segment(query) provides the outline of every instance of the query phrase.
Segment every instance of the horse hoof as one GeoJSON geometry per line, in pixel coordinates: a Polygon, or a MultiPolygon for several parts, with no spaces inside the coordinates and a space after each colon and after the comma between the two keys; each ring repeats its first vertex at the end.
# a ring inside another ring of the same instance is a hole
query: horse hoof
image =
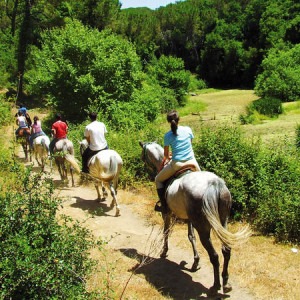
{"type": "Polygon", "coordinates": [[[117,208],[115,216],[117,217],[121,215],[120,212],[119,208],[118,210],[117,208]]]}
{"type": "Polygon", "coordinates": [[[212,296],[216,295],[217,293],[218,295],[218,291],[219,291],[221,287],[211,286],[213,287],[210,287],[207,293],[207,295],[212,296]]]}
{"type": "Polygon", "coordinates": [[[228,293],[232,291],[232,286],[230,284],[226,284],[228,285],[223,286],[223,293],[228,293]]]}

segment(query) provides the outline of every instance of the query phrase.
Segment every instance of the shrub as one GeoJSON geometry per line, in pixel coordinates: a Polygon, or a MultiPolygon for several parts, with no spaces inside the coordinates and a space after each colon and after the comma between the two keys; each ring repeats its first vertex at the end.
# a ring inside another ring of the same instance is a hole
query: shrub
{"type": "Polygon", "coordinates": [[[0,252],[0,275],[1,289],[0,294],[3,299],[55,299],[60,298],[69,299],[73,298],[84,299],[91,299],[92,295],[87,292],[85,282],[93,267],[94,261],[89,258],[89,250],[95,246],[93,238],[87,229],[82,228],[78,222],[73,222],[70,217],[63,216],[57,222],[57,212],[61,202],[53,196],[53,185],[51,180],[42,174],[33,175],[29,169],[24,172],[19,172],[19,178],[22,178],[22,190],[13,190],[0,197],[0,223],[1,229],[0,252]]]}
{"type": "Polygon", "coordinates": [[[296,146],[299,150],[300,148],[300,125],[297,125],[296,130],[296,146]]]}
{"type": "Polygon", "coordinates": [[[280,153],[277,148],[273,150],[263,150],[259,141],[246,142],[242,135],[240,130],[236,127],[225,126],[218,128],[209,128],[203,127],[201,132],[200,141],[194,144],[195,155],[202,169],[212,171],[225,180],[233,198],[232,215],[236,218],[245,217],[250,221],[261,231],[265,233],[271,233],[275,235],[278,240],[299,241],[300,219],[300,207],[299,203],[300,193],[300,172],[298,158],[286,153],[280,153]]]}
{"type": "Polygon", "coordinates": [[[110,106],[114,103],[125,102],[129,101],[135,89],[140,86],[141,80],[141,63],[132,44],[109,31],[104,31],[100,32],[83,26],[80,22],[68,20],[66,26],[62,29],[53,29],[42,34],[42,49],[33,48],[30,65],[34,66],[27,72],[26,77],[28,84],[28,90],[33,93],[40,95],[46,95],[48,104],[53,106],[68,118],[72,120],[80,120],[85,117],[85,111],[90,104],[96,103],[104,112],[108,111],[110,106]]]}
{"type": "Polygon", "coordinates": [[[205,81],[201,79],[198,79],[196,75],[192,75],[191,73],[190,78],[190,80],[188,88],[188,91],[194,91],[203,89],[207,88],[207,85],[205,81]]]}
{"type": "Polygon", "coordinates": [[[5,102],[5,98],[4,95],[0,95],[0,126],[6,125],[10,123],[12,120],[11,108],[10,105],[5,102]]]}
{"type": "Polygon", "coordinates": [[[248,106],[247,107],[247,114],[245,115],[241,114],[239,117],[241,124],[256,124],[260,122],[262,120],[266,119],[266,115],[268,117],[276,117],[283,112],[282,103],[280,99],[269,97],[265,97],[267,98],[262,98],[254,101],[248,106]]]}
{"type": "Polygon", "coordinates": [[[270,97],[265,97],[267,98],[262,98],[254,101],[250,104],[249,111],[251,113],[255,110],[261,114],[271,117],[277,116],[283,112],[282,104],[281,100],[276,98],[270,97]]]}
{"type": "Polygon", "coordinates": [[[300,44],[296,44],[293,48],[286,50],[282,50],[272,49],[263,61],[261,65],[262,73],[258,75],[255,84],[255,90],[258,95],[262,97],[273,97],[281,99],[283,101],[291,101],[298,100],[300,96],[300,44]]]}
{"type": "Polygon", "coordinates": [[[157,61],[152,61],[152,64],[148,66],[147,71],[150,77],[157,81],[162,87],[173,90],[176,96],[177,102],[178,100],[179,105],[183,105],[185,99],[184,95],[187,93],[190,79],[190,73],[184,70],[184,63],[182,59],[170,56],[166,56],[162,55],[157,61]]]}

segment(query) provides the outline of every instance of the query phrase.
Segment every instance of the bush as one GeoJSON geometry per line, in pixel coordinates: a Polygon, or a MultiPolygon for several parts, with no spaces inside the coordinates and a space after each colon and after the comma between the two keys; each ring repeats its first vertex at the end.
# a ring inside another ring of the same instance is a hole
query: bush
{"type": "Polygon", "coordinates": [[[68,118],[72,120],[80,120],[85,117],[87,106],[96,104],[106,113],[112,104],[122,102],[129,102],[134,90],[140,86],[141,80],[141,63],[132,44],[109,31],[99,31],[85,27],[80,22],[68,20],[66,26],[62,29],[53,29],[42,34],[42,49],[33,48],[30,65],[32,69],[26,73],[27,86],[29,91],[42,96],[46,94],[48,103],[53,106],[68,118]]]}
{"type": "Polygon", "coordinates": [[[291,101],[298,100],[300,96],[300,44],[296,44],[293,48],[286,50],[280,50],[274,49],[270,51],[268,55],[263,61],[261,67],[263,71],[259,74],[255,83],[255,90],[258,95],[262,97],[273,97],[281,99],[283,101],[291,101]]]}
{"type": "Polygon", "coordinates": [[[6,125],[10,123],[12,120],[11,108],[10,105],[5,102],[5,98],[4,95],[0,95],[0,126],[6,125]]]}
{"type": "Polygon", "coordinates": [[[196,75],[192,75],[191,73],[190,78],[190,80],[188,88],[188,91],[194,91],[203,89],[207,88],[207,85],[205,81],[201,79],[198,79],[196,75]]]}
{"type": "Polygon", "coordinates": [[[163,87],[174,91],[177,100],[179,105],[183,105],[185,100],[185,95],[188,91],[188,89],[190,78],[190,73],[184,70],[184,63],[182,59],[170,56],[166,56],[162,55],[157,61],[152,61],[152,64],[148,66],[147,71],[150,78],[154,79],[157,83],[163,87]]]}
{"type": "Polygon", "coordinates": [[[273,150],[263,150],[259,141],[246,142],[243,138],[240,130],[236,127],[225,126],[218,128],[202,128],[200,141],[194,144],[195,154],[202,170],[207,170],[215,173],[225,180],[233,198],[232,216],[239,219],[243,216],[250,221],[261,231],[265,233],[271,233],[275,235],[277,239],[287,241],[299,241],[300,219],[300,207],[299,203],[300,193],[300,172],[298,158],[286,153],[280,153],[277,148],[273,150]]]}
{"type": "Polygon", "coordinates": [[[299,150],[300,148],[300,125],[297,125],[296,130],[296,146],[299,150]]]}
{"type": "Polygon", "coordinates": [[[255,109],[258,113],[271,117],[277,116],[283,112],[282,104],[281,100],[276,98],[270,97],[265,97],[267,98],[262,98],[254,101],[250,104],[249,111],[250,115],[255,109]]]}
{"type": "Polygon", "coordinates": [[[271,117],[276,117],[283,112],[282,103],[280,99],[269,97],[265,97],[267,98],[263,98],[253,101],[247,108],[247,114],[245,115],[241,114],[239,117],[241,124],[256,124],[263,120],[267,118],[264,116],[271,117]]]}
{"type": "Polygon", "coordinates": [[[93,269],[94,261],[89,258],[89,250],[95,246],[93,238],[87,229],[82,228],[78,222],[73,222],[70,217],[62,216],[57,222],[57,212],[61,201],[53,197],[53,185],[51,180],[42,174],[32,175],[29,169],[24,172],[19,172],[19,178],[22,178],[22,190],[12,190],[0,196],[0,225],[1,229],[0,252],[0,277],[1,287],[0,296],[4,299],[55,299],[60,298],[69,299],[73,298],[84,299],[91,299],[93,295],[87,292],[85,281],[93,269]]]}

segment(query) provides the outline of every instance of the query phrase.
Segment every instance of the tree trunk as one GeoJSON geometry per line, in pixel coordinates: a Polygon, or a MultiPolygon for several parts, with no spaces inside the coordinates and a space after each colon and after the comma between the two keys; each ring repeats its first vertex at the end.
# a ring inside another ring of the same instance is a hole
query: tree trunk
{"type": "Polygon", "coordinates": [[[25,0],[25,11],[23,21],[20,30],[19,39],[18,60],[18,76],[20,76],[19,81],[17,100],[21,100],[24,96],[23,91],[23,77],[25,69],[25,64],[27,56],[27,49],[29,42],[30,44],[31,14],[31,4],[30,0],[25,0]]]}

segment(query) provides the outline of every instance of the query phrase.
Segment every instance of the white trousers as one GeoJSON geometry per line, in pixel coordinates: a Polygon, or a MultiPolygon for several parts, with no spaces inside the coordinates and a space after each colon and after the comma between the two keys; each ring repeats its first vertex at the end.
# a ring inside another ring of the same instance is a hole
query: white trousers
{"type": "Polygon", "coordinates": [[[186,165],[190,165],[191,164],[195,166],[197,170],[197,171],[201,171],[200,167],[199,167],[198,163],[195,158],[192,159],[184,161],[173,161],[173,160],[164,167],[155,178],[155,181],[157,189],[163,188],[164,187],[163,182],[170,178],[173,175],[181,168],[186,165]]]}

